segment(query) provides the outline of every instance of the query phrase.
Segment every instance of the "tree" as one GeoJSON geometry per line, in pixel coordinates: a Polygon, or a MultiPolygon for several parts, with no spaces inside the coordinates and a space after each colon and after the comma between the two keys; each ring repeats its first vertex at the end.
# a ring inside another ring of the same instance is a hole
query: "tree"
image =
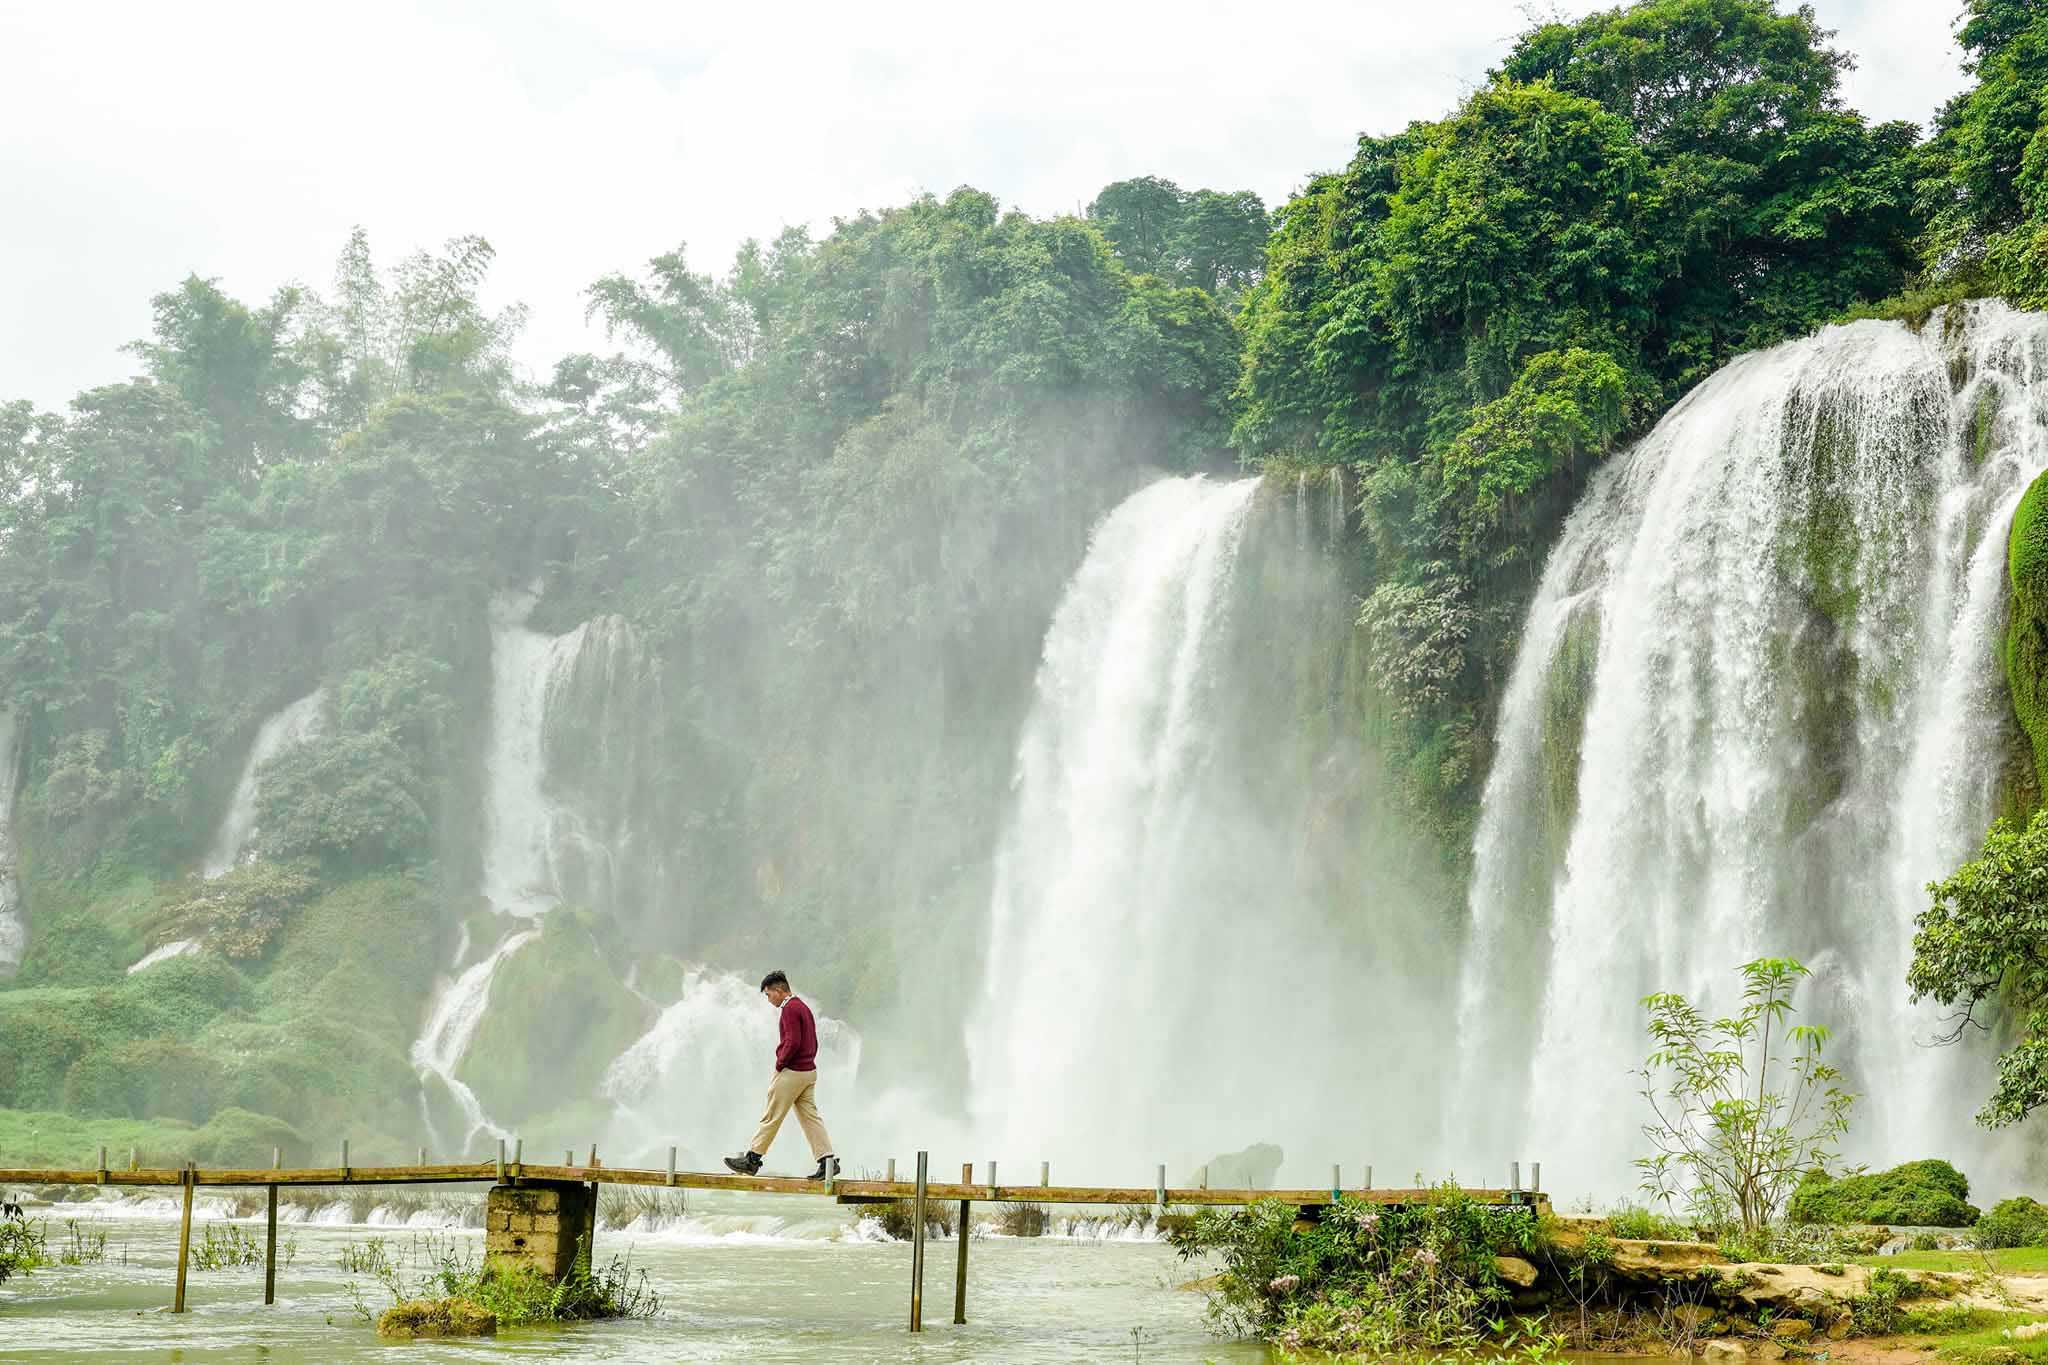
{"type": "Polygon", "coordinates": [[[1703,1224],[1736,1223],[1752,1239],[1768,1228],[1803,1175],[1832,1161],[1855,1097],[1838,1086],[1839,1072],[1820,1059],[1830,1031],[1822,1025],[1791,1024],[1793,991],[1809,969],[1791,959],[1765,958],[1744,964],[1742,1006],[1734,1014],[1710,1021],[1680,994],[1659,992],[1644,999],[1654,1046],[1639,1074],[1652,1117],[1642,1128],[1655,1152],[1637,1161],[1646,1195],[1668,1203],[1683,1197],[1703,1224]]]}
{"type": "Polygon", "coordinates": [[[1175,183],[1156,176],[1143,176],[1114,183],[1104,188],[1088,206],[1087,215],[1133,273],[1161,274],[1170,268],[1169,246],[1178,234],[1184,211],[1184,194],[1175,183]]]}
{"type": "Polygon", "coordinates": [[[1098,194],[1086,213],[1131,272],[1161,276],[1178,284],[1199,288],[1221,299],[1231,299],[1258,278],[1273,223],[1260,197],[1254,192],[1183,191],[1171,181],[1149,176],[1113,183],[1098,194]]]}
{"type": "Polygon", "coordinates": [[[2001,998],[2026,1011],[2018,1040],[1998,1060],[1996,1085],[1976,1121],[1989,1128],[2014,1124],[2048,1101],[2048,965],[2048,808],[2042,809],[2021,829],[2002,818],[1993,824],[1978,855],[1941,882],[1929,884],[1932,906],[1917,917],[1913,956],[1906,980],[1915,1001],[1925,998],[1958,1012],[1939,1041],[1952,1044],[1971,1028],[1987,1028],[1978,1011],[2001,998]]]}

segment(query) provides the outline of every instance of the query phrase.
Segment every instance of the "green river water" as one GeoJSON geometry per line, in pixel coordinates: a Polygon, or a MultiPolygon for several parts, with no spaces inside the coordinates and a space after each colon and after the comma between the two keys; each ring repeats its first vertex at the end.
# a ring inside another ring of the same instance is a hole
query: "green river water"
{"type": "MultiPolygon", "coordinates": [[[[599,1259],[628,1251],[662,1298],[661,1314],[650,1320],[506,1331],[494,1340],[382,1343],[352,1307],[351,1279],[373,1309],[390,1305],[390,1294],[366,1277],[345,1274],[337,1263],[344,1246],[380,1236],[402,1262],[430,1235],[478,1249],[479,1231],[291,1225],[280,1234],[296,1244],[294,1264],[280,1272],[276,1306],[262,1306],[262,1269],[191,1271],[186,1316],[170,1315],[177,1223],[165,1217],[114,1216],[88,1224],[109,1231],[106,1261],[89,1267],[52,1265],[0,1287],[0,1361],[314,1362],[572,1359],[629,1362],[1052,1362],[1056,1361],[1255,1362],[1269,1358],[1259,1346],[1216,1339],[1204,1321],[1204,1295],[1176,1288],[1206,1268],[1186,1266],[1162,1243],[1113,1239],[977,1237],[970,1246],[969,1323],[951,1324],[955,1242],[929,1243],[924,1334],[908,1334],[909,1244],[857,1239],[843,1213],[811,1214],[770,1198],[692,1195],[690,1223],[683,1229],[600,1231],[599,1259]]],[[[48,1219],[51,1253],[59,1251],[70,1209],[58,1206],[32,1211],[48,1219]]],[[[194,1240],[219,1216],[195,1216],[194,1240]]],[[[261,1236],[261,1218],[242,1222],[261,1236]]]]}

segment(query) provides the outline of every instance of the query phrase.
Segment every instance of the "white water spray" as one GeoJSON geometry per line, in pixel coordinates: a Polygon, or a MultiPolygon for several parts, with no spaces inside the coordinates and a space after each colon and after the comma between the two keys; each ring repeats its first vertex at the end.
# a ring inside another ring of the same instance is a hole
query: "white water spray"
{"type": "MultiPolygon", "coordinates": [[[[427,1102],[429,1084],[437,1080],[459,1108],[464,1124],[459,1143],[449,1150],[462,1153],[480,1132],[496,1138],[511,1135],[490,1121],[472,1090],[456,1074],[490,1002],[492,980],[501,964],[539,935],[537,927],[510,934],[490,955],[442,985],[425,1027],[411,1049],[411,1059],[422,1081],[423,1108],[430,1131],[434,1130],[431,1104],[427,1102]]],[[[445,1135],[435,1132],[436,1146],[445,1148],[445,1135]]]]}
{"type": "MultiPolygon", "coordinates": [[[[719,1151],[735,1151],[744,1144],[769,1086],[779,1026],[777,1013],[765,1004],[758,987],[730,974],[694,968],[684,974],[681,997],[606,1069],[600,1092],[616,1105],[613,1143],[650,1161],[669,1143],[680,1146],[679,1159],[689,1168],[710,1169],[719,1151]]],[[[815,1016],[819,1047],[819,1105],[837,1141],[845,1144],[852,1131],[850,1107],[858,1091],[861,1037],[846,1024],[821,1014],[815,1016]]],[[[808,1156],[791,1157],[789,1144],[801,1141],[785,1133],[770,1156],[792,1166],[808,1156]]]]}
{"type": "Polygon", "coordinates": [[[1167,1160],[1177,1173],[1255,1140],[1313,1141],[1367,1124],[1387,1097],[1336,1079],[1382,1053],[1385,1038],[1348,1037],[1336,1026],[1365,972],[1299,882],[1301,836],[1291,805],[1275,819],[1271,795],[1248,790],[1236,750],[1242,717],[1218,685],[1236,637],[1230,587],[1257,482],[1170,477],[1147,486],[1118,506],[1097,529],[1046,634],[1033,707],[1018,745],[1014,814],[998,856],[983,1000],[969,1023],[970,1121],[985,1154],[1031,1166],[1046,1158],[1080,1178],[1128,1178],[1145,1161],[1167,1160]]]}
{"type": "MultiPolygon", "coordinates": [[[[1630,1070],[1645,1052],[1640,996],[1670,989],[1725,1007],[1737,965],[1760,954],[1795,954],[1818,968],[1801,1006],[1831,1026],[1863,1102],[1853,1140],[1858,1155],[1886,1164],[1931,1153],[1962,1157],[1999,1179],[1997,1154],[1978,1145],[1968,1115],[1990,1086],[1982,1055],[1926,1048],[1934,1021],[1908,1006],[1903,977],[1924,885],[1969,855],[1995,811],[1995,782],[2009,733],[1996,645],[2002,622],[2005,532],[2020,491],[2048,462],[2048,319],[1978,303],[1954,327],[1859,323],[1742,358],[1706,382],[1596,480],[1549,560],[1506,696],[1475,851],[1471,943],[1460,1010],[1466,1053],[1460,1090],[1496,1115],[1523,1102],[1529,1151],[1574,1155],[1566,1180],[1608,1196],[1628,1189],[1638,1116],[1630,1070]]],[[[1469,1109],[1452,1129],[1473,1132],[1481,1117],[1469,1109]]]]}
{"type": "Polygon", "coordinates": [[[325,700],[324,689],[318,689],[267,718],[261,725],[247,757],[229,805],[203,864],[203,875],[211,880],[235,868],[256,832],[256,811],[259,769],[277,755],[318,735],[322,723],[325,700]]]}

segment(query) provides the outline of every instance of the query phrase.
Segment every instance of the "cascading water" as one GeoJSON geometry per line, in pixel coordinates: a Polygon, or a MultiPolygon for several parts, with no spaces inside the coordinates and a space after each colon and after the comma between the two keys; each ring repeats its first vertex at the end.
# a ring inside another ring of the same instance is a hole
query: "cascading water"
{"type": "MultiPolygon", "coordinates": [[[[1346,1082],[1362,1063],[1397,1071],[1409,989],[1394,971],[1359,952],[1330,904],[1309,890],[1307,815],[1313,784],[1260,765],[1300,742],[1290,695],[1266,692],[1288,634],[1247,635],[1271,623],[1277,600],[1234,589],[1258,481],[1215,482],[1200,477],[1162,479],[1133,494],[1101,523],[1051,622],[1017,753],[1013,816],[997,856],[985,988],[968,1030],[971,1126],[984,1154],[1029,1166],[1048,1158],[1078,1178],[1125,1178],[1162,1158],[1184,1173],[1221,1152],[1272,1139],[1308,1145],[1340,1133],[1403,1128],[1407,1121],[1379,1089],[1346,1082]],[[1363,988],[1393,1020],[1371,1037],[1348,1035],[1340,1022],[1363,988]]],[[[1314,548],[1260,546],[1257,563],[1326,563],[1314,548]]]]}
{"type": "MultiPolygon", "coordinates": [[[[687,1163],[709,1167],[718,1152],[734,1150],[744,1141],[766,1093],[778,1032],[777,1014],[765,1004],[756,986],[730,974],[693,968],[685,973],[680,998],[606,1070],[600,1093],[617,1106],[613,1127],[613,1144],[653,1159],[663,1144],[676,1144],[687,1163]]],[[[844,1142],[853,1130],[842,1101],[850,1108],[859,1092],[860,1036],[843,1022],[818,1014],[820,1106],[837,1140],[844,1142]]],[[[783,1137],[773,1155],[786,1159],[792,1138],[783,1137]]]]}
{"type": "Polygon", "coordinates": [[[440,1149],[460,1153],[480,1132],[495,1137],[510,1136],[489,1120],[473,1091],[456,1074],[489,1004],[492,980],[501,964],[539,935],[539,929],[525,929],[507,936],[490,955],[462,971],[440,991],[426,1025],[411,1049],[411,1059],[422,1081],[422,1114],[440,1149]],[[459,1142],[451,1147],[434,1118],[432,1085],[435,1081],[458,1108],[463,1126],[459,1142]]]}
{"type": "Polygon", "coordinates": [[[1967,857],[1996,811],[1996,783],[2012,733],[1998,668],[2006,529],[2019,494],[2048,461],[2048,319],[1982,303],[1916,332],[1898,324],[1856,323],[1740,359],[1707,381],[1596,479],[1547,564],[1504,701],[1479,828],[1460,1019],[1465,1055],[1451,1143],[1464,1146],[1521,1109],[1529,1153],[1573,1153],[1572,1179],[1605,1195],[1627,1189],[1639,1118],[1630,1071],[1645,1052],[1640,996],[1673,989],[1724,1007],[1736,965],[1762,954],[1795,954],[1817,969],[1801,1006],[1831,1026],[1861,1103],[1852,1148],[1884,1163],[1935,1153],[1972,1158],[1997,1179],[1997,1155],[1974,1145],[1968,1116],[1990,1084],[1981,1056],[1926,1048],[1934,1020],[1908,1006],[1903,978],[1924,885],[1967,857]]]}
{"type": "Polygon", "coordinates": [[[560,829],[569,817],[546,791],[545,731],[549,693],[574,661],[583,641],[584,626],[555,638],[533,631],[525,625],[539,599],[537,592],[501,592],[491,603],[492,665],[491,719],[486,763],[486,823],[482,891],[496,913],[531,918],[545,913],[562,899],[555,863],[560,829]]]}
{"type": "Polygon", "coordinates": [[[19,778],[20,748],[16,712],[0,709],[0,979],[14,976],[27,948],[27,929],[21,908],[12,837],[12,805],[19,778]]]}
{"type": "Polygon", "coordinates": [[[247,757],[229,805],[203,863],[203,874],[208,880],[223,875],[237,864],[255,833],[259,769],[277,755],[318,735],[322,723],[325,700],[324,689],[317,689],[266,719],[261,725],[247,757]]]}

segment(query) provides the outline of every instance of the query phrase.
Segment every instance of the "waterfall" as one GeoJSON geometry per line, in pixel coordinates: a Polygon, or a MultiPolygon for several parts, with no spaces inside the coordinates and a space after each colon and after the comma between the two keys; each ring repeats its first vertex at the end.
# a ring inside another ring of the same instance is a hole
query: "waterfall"
{"type": "Polygon", "coordinates": [[[1676,989],[1718,1011],[1732,1002],[1735,967],[1757,955],[1796,955],[1817,970],[1799,1006],[1828,1025],[1860,1101],[1851,1150],[1883,1164],[1937,1153],[1997,1166],[1968,1117],[1991,1083],[1982,1052],[1929,1049],[1933,1017],[1908,1005],[1903,979],[1924,885],[1970,854],[1996,810],[1996,781],[2013,736],[1999,665],[2006,529],[2021,491],[2048,462],[2048,319],[1983,302],[1915,332],[1900,324],[1855,323],[1739,359],[1698,387],[1641,443],[1600,471],[1548,560],[1506,692],[1476,840],[1469,947],[1459,1005],[1464,1054],[1452,1130],[1469,1135],[1520,1111],[1529,1154],[1571,1153],[1573,1185],[1610,1196],[1633,1186],[1627,1161],[1641,1149],[1635,1079],[1646,1048],[1641,996],[1676,989]]]}
{"type": "MultiPolygon", "coordinates": [[[[617,1107],[612,1141],[626,1151],[644,1151],[651,1161],[659,1148],[678,1144],[684,1165],[707,1169],[720,1152],[738,1151],[748,1138],[767,1090],[780,1021],[756,986],[728,973],[692,968],[684,973],[680,998],[606,1069],[600,1092],[617,1107]]],[[[849,1129],[839,1102],[856,1097],[861,1041],[853,1028],[818,1013],[820,1107],[838,1142],[845,1142],[849,1129]]],[[[809,1160],[798,1139],[784,1133],[772,1154],[781,1166],[809,1160]]]]}
{"type": "Polygon", "coordinates": [[[27,948],[27,926],[20,899],[12,832],[12,807],[18,782],[21,758],[17,715],[12,709],[0,710],[0,979],[14,976],[27,948]]]}
{"type": "Polygon", "coordinates": [[[1310,518],[1308,492],[1309,475],[1305,470],[1298,473],[1295,487],[1294,506],[1295,542],[1298,547],[1306,547],[1310,539],[1310,518]]]}
{"type": "Polygon", "coordinates": [[[571,668],[582,643],[585,626],[553,638],[532,630],[525,624],[539,598],[536,592],[501,592],[491,603],[492,685],[489,740],[485,763],[486,819],[482,892],[497,913],[531,918],[545,913],[562,899],[556,857],[560,834],[569,817],[547,794],[544,739],[549,695],[567,669],[571,668]]]}
{"type": "Polygon", "coordinates": [[[1325,538],[1328,545],[1334,546],[1340,543],[1347,529],[1348,512],[1342,466],[1332,465],[1328,475],[1327,520],[1325,538]]]}
{"type": "Polygon", "coordinates": [[[1414,1107],[1373,1087],[1333,1083],[1368,1060],[1380,1068],[1403,1019],[1364,1038],[1343,1025],[1362,982],[1386,988],[1375,1009],[1400,1014],[1405,986],[1360,967],[1341,927],[1302,885],[1301,791],[1276,791],[1249,776],[1276,745],[1291,745],[1290,714],[1245,713],[1236,669],[1270,673],[1272,659],[1238,657],[1261,600],[1231,590],[1258,481],[1214,482],[1200,477],[1160,479],[1130,497],[1099,524],[1050,624],[1016,758],[1013,814],[997,855],[983,995],[969,1022],[970,1120],[986,1154],[1031,1166],[1049,1158],[1075,1174],[1111,1178],[1162,1158],[1183,1169],[1249,1142],[1350,1131],[1403,1118],[1374,1111],[1414,1107]]]}
{"type": "Polygon", "coordinates": [[[491,1122],[472,1090],[456,1074],[488,1006],[492,981],[501,965],[540,933],[535,927],[509,934],[490,955],[443,983],[424,1028],[411,1049],[411,1059],[422,1083],[422,1111],[437,1148],[459,1153],[481,1132],[498,1138],[510,1135],[491,1122]],[[451,1147],[433,1119],[429,1082],[437,1079],[461,1112],[464,1125],[459,1141],[451,1147]]]}
{"type": "Polygon", "coordinates": [[[202,865],[203,874],[208,880],[223,875],[238,863],[256,832],[256,807],[259,771],[263,765],[283,751],[316,736],[321,728],[325,698],[324,689],[317,689],[266,719],[261,725],[244,764],[230,803],[202,865]]]}

